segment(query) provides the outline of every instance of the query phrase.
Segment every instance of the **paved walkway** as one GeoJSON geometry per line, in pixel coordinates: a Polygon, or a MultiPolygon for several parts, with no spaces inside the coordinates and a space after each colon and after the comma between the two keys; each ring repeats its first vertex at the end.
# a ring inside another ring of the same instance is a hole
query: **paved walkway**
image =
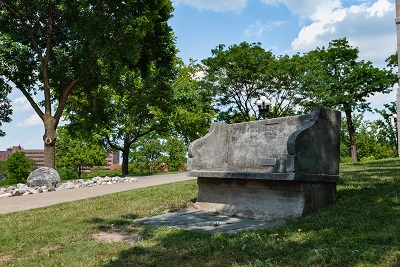
{"type": "Polygon", "coordinates": [[[196,179],[193,177],[187,177],[185,173],[178,173],[176,174],[171,174],[136,177],[139,181],[128,183],[120,183],[109,185],[104,185],[91,187],[56,191],[17,197],[0,198],[0,214],[4,214],[12,212],[20,211],[49,206],[60,203],[67,202],[89,198],[113,193],[125,191],[152,186],[170,183],[187,180],[196,179]]]}
{"type": "MultiPolygon", "coordinates": [[[[16,197],[0,198],[0,214],[4,214],[14,212],[49,206],[60,203],[78,200],[135,189],[193,179],[196,179],[192,177],[187,177],[185,172],[184,173],[172,174],[137,177],[138,182],[116,184],[65,190],[16,197]]],[[[278,221],[270,222],[259,220],[252,220],[212,214],[194,209],[187,209],[161,215],[149,218],[141,218],[134,221],[140,223],[156,225],[160,225],[213,234],[220,232],[233,233],[240,231],[284,225],[284,221],[278,221]]]]}

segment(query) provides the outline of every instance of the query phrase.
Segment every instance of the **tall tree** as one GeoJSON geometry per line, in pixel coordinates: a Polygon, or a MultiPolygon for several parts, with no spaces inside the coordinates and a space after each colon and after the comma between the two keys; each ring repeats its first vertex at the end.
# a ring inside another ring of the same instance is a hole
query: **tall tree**
{"type": "MultiPolygon", "coordinates": [[[[120,81],[109,86],[100,86],[89,92],[85,91],[80,92],[83,97],[79,95],[72,96],[70,103],[67,107],[66,117],[70,122],[69,128],[74,130],[77,134],[84,135],[88,132],[96,131],[104,137],[104,143],[105,147],[111,150],[118,150],[122,152],[122,174],[128,174],[129,155],[131,146],[140,138],[153,132],[161,132],[167,130],[168,120],[168,113],[171,108],[169,104],[172,94],[171,83],[174,76],[174,69],[169,56],[166,52],[167,59],[152,61],[152,67],[144,73],[139,68],[121,70],[119,74],[120,81]],[[88,102],[86,99],[92,99],[88,102]]],[[[171,48],[169,51],[174,51],[173,42],[170,42],[171,48]]]]}
{"type": "Polygon", "coordinates": [[[245,121],[251,121],[251,116],[256,113],[254,101],[263,94],[263,90],[272,79],[269,69],[274,60],[272,53],[263,49],[260,43],[249,44],[244,41],[238,45],[233,45],[225,49],[225,45],[220,45],[216,48],[212,50],[212,57],[203,60],[205,77],[204,75],[205,86],[215,93],[215,102],[217,109],[219,107],[218,120],[229,123],[245,121]]]}
{"type": "Polygon", "coordinates": [[[173,9],[170,0],[156,0],[148,1],[126,0],[95,1],[87,0],[77,1],[55,0],[0,0],[0,66],[1,91],[5,91],[11,83],[21,91],[43,122],[45,130],[43,138],[45,154],[44,165],[50,167],[54,167],[56,134],[58,124],[70,96],[77,88],[90,90],[101,85],[112,83],[120,79],[120,70],[127,68],[140,68],[144,73],[151,67],[150,61],[161,57],[165,52],[165,43],[171,39],[171,30],[167,23],[173,9]],[[43,92],[43,101],[35,102],[33,95],[43,92]],[[52,104],[57,108],[52,112],[52,104]]]}
{"type": "Polygon", "coordinates": [[[219,109],[218,120],[230,123],[234,122],[249,121],[256,118],[257,110],[255,103],[261,96],[265,96],[273,102],[268,117],[279,117],[293,114],[302,101],[302,86],[301,79],[304,75],[306,65],[303,63],[304,59],[300,55],[275,57],[271,51],[266,51],[262,48],[260,43],[249,44],[244,41],[238,45],[233,45],[225,49],[225,45],[221,45],[212,51],[212,56],[202,61],[204,65],[204,85],[215,93],[215,104],[219,109]]]}
{"type": "Polygon", "coordinates": [[[317,48],[306,55],[310,60],[310,70],[308,73],[308,83],[304,85],[309,89],[308,94],[308,106],[322,106],[341,110],[345,113],[351,150],[351,156],[354,162],[358,160],[355,133],[356,133],[353,121],[353,112],[356,111],[362,112],[371,109],[367,98],[379,92],[384,93],[388,93],[393,85],[396,81],[396,77],[391,71],[374,67],[370,61],[358,60],[358,48],[351,47],[346,38],[331,41],[328,47],[317,48]]]}

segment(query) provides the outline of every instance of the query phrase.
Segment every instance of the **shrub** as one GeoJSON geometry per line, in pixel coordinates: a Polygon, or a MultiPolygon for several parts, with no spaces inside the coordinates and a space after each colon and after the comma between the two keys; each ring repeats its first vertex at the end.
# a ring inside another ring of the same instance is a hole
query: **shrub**
{"type": "Polygon", "coordinates": [[[64,180],[71,180],[78,179],[78,175],[75,169],[70,167],[62,167],[57,170],[59,174],[61,179],[64,180]]]}
{"type": "Polygon", "coordinates": [[[7,179],[9,184],[24,183],[26,183],[28,175],[35,166],[35,163],[30,159],[26,157],[25,156],[25,152],[19,151],[14,153],[8,157],[5,163],[5,167],[7,172],[7,179]]]}

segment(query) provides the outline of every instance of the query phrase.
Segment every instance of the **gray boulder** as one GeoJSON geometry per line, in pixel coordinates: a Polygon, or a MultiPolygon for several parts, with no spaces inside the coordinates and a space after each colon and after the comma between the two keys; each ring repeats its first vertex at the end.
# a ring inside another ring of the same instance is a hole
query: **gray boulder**
{"type": "Polygon", "coordinates": [[[30,187],[40,187],[45,186],[49,187],[51,186],[56,187],[57,184],[61,182],[60,176],[59,175],[57,171],[51,168],[46,167],[42,167],[37,169],[30,173],[27,179],[27,185],[30,187]]]}

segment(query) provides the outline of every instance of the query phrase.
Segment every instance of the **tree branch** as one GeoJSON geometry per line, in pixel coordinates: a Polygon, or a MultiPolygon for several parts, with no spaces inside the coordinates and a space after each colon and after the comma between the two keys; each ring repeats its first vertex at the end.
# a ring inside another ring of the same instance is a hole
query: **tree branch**
{"type": "MultiPolygon", "coordinates": [[[[50,87],[48,73],[48,64],[50,56],[51,46],[51,37],[53,30],[53,17],[54,5],[50,3],[49,12],[48,32],[47,36],[46,53],[45,58],[42,62],[42,71],[44,86],[45,108],[45,113],[47,113],[51,114],[51,100],[50,87]]],[[[58,124],[58,119],[57,122],[58,124]]]]}
{"type": "Polygon", "coordinates": [[[15,16],[22,25],[23,27],[28,33],[30,37],[35,50],[37,52],[39,59],[43,65],[43,57],[36,40],[30,28],[26,23],[24,19],[10,6],[2,1],[0,1],[0,5],[6,8],[9,12],[15,16]]]}
{"type": "Polygon", "coordinates": [[[107,135],[105,136],[107,141],[107,142],[110,147],[114,149],[119,151],[123,151],[123,147],[122,149],[121,147],[116,145],[113,143],[112,142],[110,139],[111,138],[107,135]]]}
{"type": "Polygon", "coordinates": [[[67,102],[67,100],[69,96],[72,92],[75,87],[76,87],[78,81],[79,80],[75,79],[71,81],[63,92],[60,98],[59,102],[54,118],[58,124],[59,121],[62,115],[62,114],[67,102]]]}

